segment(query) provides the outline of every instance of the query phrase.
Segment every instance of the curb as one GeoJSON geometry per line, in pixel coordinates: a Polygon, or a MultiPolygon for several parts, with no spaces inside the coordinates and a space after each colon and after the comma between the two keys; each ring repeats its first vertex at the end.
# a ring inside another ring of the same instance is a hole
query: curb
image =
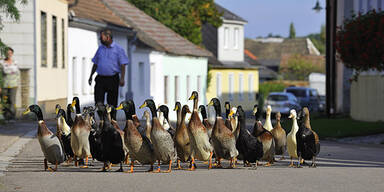
{"type": "Polygon", "coordinates": [[[34,138],[37,132],[37,130],[32,130],[27,133],[19,138],[18,140],[5,151],[1,153],[0,154],[0,176],[5,176],[4,172],[7,171],[7,168],[11,162],[21,151],[26,144],[34,138]]]}

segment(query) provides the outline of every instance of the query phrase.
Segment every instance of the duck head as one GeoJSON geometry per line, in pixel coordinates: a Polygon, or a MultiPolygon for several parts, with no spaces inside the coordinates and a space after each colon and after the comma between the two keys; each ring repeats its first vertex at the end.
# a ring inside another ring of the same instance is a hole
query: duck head
{"type": "Polygon", "coordinates": [[[56,104],[55,109],[55,114],[57,115],[59,111],[61,108],[60,104],[56,104]]]}
{"type": "Polygon", "coordinates": [[[139,107],[141,109],[145,107],[151,108],[150,109],[152,114],[152,118],[157,118],[156,110],[156,106],[154,101],[152,99],[148,99],[146,100],[145,100],[143,104],[139,107]]]}
{"type": "Polygon", "coordinates": [[[227,120],[229,118],[230,110],[231,110],[230,106],[230,102],[228,101],[226,101],[224,107],[225,105],[226,115],[227,120]]]}
{"type": "Polygon", "coordinates": [[[143,119],[148,119],[146,120],[150,119],[150,115],[149,111],[144,111],[142,118],[143,119]]]}
{"type": "Polygon", "coordinates": [[[169,118],[168,117],[169,113],[169,109],[166,105],[163,105],[159,106],[157,110],[158,112],[162,112],[165,119],[169,122],[169,118]]]}
{"type": "Polygon", "coordinates": [[[184,105],[182,109],[182,114],[184,114],[191,113],[191,112],[188,105],[184,105]]]}
{"type": "Polygon", "coordinates": [[[219,117],[221,113],[221,107],[220,102],[218,98],[212,98],[209,104],[207,105],[209,106],[213,106],[216,112],[216,117],[219,117]]]}
{"type": "Polygon", "coordinates": [[[57,112],[56,118],[58,119],[62,117],[66,120],[66,114],[64,110],[63,109],[59,109],[57,112]]]}
{"type": "Polygon", "coordinates": [[[253,115],[255,116],[258,110],[258,105],[256,103],[253,108],[253,115]]]}
{"type": "Polygon", "coordinates": [[[194,102],[194,104],[193,109],[197,111],[198,103],[198,92],[197,91],[193,91],[189,99],[189,100],[193,100],[194,102]]]}
{"type": "Polygon", "coordinates": [[[100,119],[101,120],[103,121],[109,118],[107,118],[107,113],[106,106],[102,103],[98,103],[95,105],[95,109],[100,119]]]}
{"type": "Polygon", "coordinates": [[[268,105],[266,111],[266,115],[271,115],[272,109],[270,105],[268,105]]]}
{"type": "Polygon", "coordinates": [[[291,109],[290,112],[290,114],[288,118],[295,119],[297,118],[297,114],[295,109],[291,109]]]}
{"type": "Polygon", "coordinates": [[[238,106],[236,109],[236,114],[235,114],[239,119],[240,122],[242,119],[245,119],[245,113],[243,109],[242,110],[242,106],[238,106]]]}
{"type": "Polygon", "coordinates": [[[207,119],[207,114],[206,109],[204,105],[200,105],[199,107],[199,111],[201,114],[203,119],[207,119]]]}
{"type": "Polygon", "coordinates": [[[81,113],[80,110],[80,102],[78,97],[73,97],[72,104],[71,102],[71,107],[74,108],[75,106],[76,114],[80,114],[81,113]]]}
{"type": "Polygon", "coordinates": [[[281,119],[281,113],[279,112],[277,112],[275,116],[276,120],[276,121],[280,121],[281,119]]]}
{"type": "Polygon", "coordinates": [[[181,109],[181,103],[180,102],[177,102],[176,101],[175,106],[173,110],[173,111],[177,111],[181,109]]]}
{"type": "Polygon", "coordinates": [[[134,101],[130,99],[131,100],[126,101],[122,101],[118,107],[117,106],[116,110],[123,110],[125,114],[126,118],[126,120],[133,120],[132,116],[136,114],[135,110],[135,106],[134,101]]]}
{"type": "Polygon", "coordinates": [[[23,113],[23,115],[25,115],[31,112],[35,114],[37,116],[38,120],[39,121],[44,120],[43,117],[43,115],[41,109],[38,105],[30,105],[30,106],[26,108],[26,109],[23,113]]]}

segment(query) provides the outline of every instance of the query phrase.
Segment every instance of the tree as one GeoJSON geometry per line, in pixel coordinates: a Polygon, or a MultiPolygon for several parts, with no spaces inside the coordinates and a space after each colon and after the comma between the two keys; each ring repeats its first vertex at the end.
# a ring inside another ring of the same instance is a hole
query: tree
{"type": "Polygon", "coordinates": [[[202,42],[202,35],[201,33],[202,25],[206,23],[211,23],[215,28],[221,26],[222,22],[221,18],[222,14],[218,12],[214,3],[214,0],[126,0],[128,1],[152,17],[165,25],[170,28],[174,31],[195,44],[199,46],[202,42]]]}
{"type": "Polygon", "coordinates": [[[319,50],[320,54],[324,55],[325,53],[325,46],[326,36],[325,25],[321,25],[320,33],[309,34],[307,37],[311,40],[315,47],[319,50]]]}
{"type": "Polygon", "coordinates": [[[280,70],[280,74],[282,74],[285,80],[306,80],[308,77],[310,73],[316,72],[321,73],[325,73],[325,68],[321,65],[317,65],[311,60],[302,55],[296,54],[297,55],[293,55],[288,58],[287,63],[282,65],[280,70]]]}
{"type": "MultiPolygon", "coordinates": [[[[0,0],[0,9],[5,15],[13,20],[18,21],[20,18],[20,14],[18,9],[16,6],[17,3],[24,4],[28,3],[27,2],[27,0],[0,0]]],[[[5,52],[7,46],[6,45],[2,40],[0,37],[0,51],[2,56],[4,56],[5,52]]],[[[3,29],[3,22],[2,24],[3,19],[0,15],[0,31],[4,30],[3,29]]]]}
{"type": "Polygon", "coordinates": [[[289,32],[289,38],[292,39],[296,37],[296,34],[293,22],[291,22],[289,32]]]}

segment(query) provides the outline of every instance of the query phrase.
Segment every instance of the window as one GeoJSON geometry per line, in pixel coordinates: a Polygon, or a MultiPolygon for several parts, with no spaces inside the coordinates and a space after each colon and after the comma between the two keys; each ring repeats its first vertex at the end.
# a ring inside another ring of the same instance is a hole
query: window
{"type": "Polygon", "coordinates": [[[248,99],[249,101],[253,101],[254,99],[254,89],[253,91],[254,85],[253,86],[254,81],[253,78],[254,80],[253,74],[248,74],[248,99]]]}
{"type": "Polygon", "coordinates": [[[244,98],[243,93],[244,79],[244,77],[242,73],[240,73],[239,76],[239,100],[242,101],[243,101],[244,98]]]}
{"type": "MultiPolygon", "coordinates": [[[[84,95],[87,94],[88,94],[88,84],[87,77],[86,75],[82,75],[83,80],[82,81],[81,83],[82,87],[82,91],[84,95]]],[[[87,61],[85,57],[82,58],[82,63],[81,67],[82,69],[81,73],[84,74],[86,74],[88,65],[87,61]]]]}
{"type": "Polygon", "coordinates": [[[201,94],[202,94],[201,91],[201,76],[197,76],[197,91],[199,94],[199,98],[201,94]]]}
{"type": "Polygon", "coordinates": [[[144,62],[139,62],[139,83],[140,89],[139,89],[141,94],[144,94],[145,90],[144,87],[145,89],[145,69],[144,62]]]}
{"type": "Polygon", "coordinates": [[[180,100],[179,95],[179,83],[180,85],[179,80],[179,76],[175,76],[174,79],[174,87],[175,85],[174,90],[175,88],[174,92],[175,90],[174,94],[175,92],[174,98],[175,96],[175,102],[176,102],[180,100]]]}
{"type": "Polygon", "coordinates": [[[156,91],[156,76],[155,67],[155,63],[151,63],[150,66],[150,82],[151,96],[155,96],[154,95],[156,91]]]}
{"type": "Polygon", "coordinates": [[[190,77],[188,74],[186,77],[186,86],[187,94],[186,98],[188,98],[189,97],[191,93],[190,84],[190,77]]]}
{"type": "Polygon", "coordinates": [[[239,28],[235,28],[234,31],[234,41],[233,39],[234,43],[234,48],[237,49],[239,48],[239,28]]]}
{"type": "Polygon", "coordinates": [[[233,101],[234,85],[234,76],[233,74],[229,74],[228,79],[229,83],[228,87],[229,85],[229,93],[228,97],[229,95],[229,100],[232,101],[233,101]]]}
{"type": "Polygon", "coordinates": [[[221,90],[222,85],[221,78],[221,73],[217,73],[216,76],[216,94],[218,98],[220,98],[222,94],[222,88],[221,90]]]}
{"type": "Polygon", "coordinates": [[[169,91],[169,78],[168,76],[164,76],[164,103],[166,104],[168,103],[169,91]]]}
{"type": "Polygon", "coordinates": [[[61,38],[62,36],[62,43],[61,41],[62,49],[62,67],[64,70],[65,66],[65,21],[66,20],[62,19],[61,31],[62,35],[61,38]]]}
{"type": "Polygon", "coordinates": [[[56,68],[57,68],[58,57],[57,56],[58,52],[57,51],[57,20],[56,16],[53,16],[52,19],[52,56],[53,66],[51,67],[56,68]]]}
{"type": "Polygon", "coordinates": [[[230,28],[226,27],[224,29],[224,48],[228,48],[229,40],[229,29],[230,28]]]}
{"type": "Polygon", "coordinates": [[[72,81],[73,79],[72,85],[73,95],[78,95],[79,93],[79,79],[78,72],[77,57],[73,57],[72,60],[72,77],[73,75],[72,81]]]}
{"type": "Polygon", "coordinates": [[[47,17],[45,12],[41,12],[41,31],[41,65],[43,67],[47,67],[47,17]]]}

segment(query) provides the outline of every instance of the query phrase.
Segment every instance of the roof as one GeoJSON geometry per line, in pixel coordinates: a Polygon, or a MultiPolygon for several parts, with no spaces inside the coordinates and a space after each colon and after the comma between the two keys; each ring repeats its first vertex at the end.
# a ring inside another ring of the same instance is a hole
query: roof
{"type": "Polygon", "coordinates": [[[165,52],[177,55],[199,56],[204,57],[208,57],[212,55],[209,51],[197,46],[191,42],[181,36],[172,30],[148,15],[130,3],[124,0],[99,0],[102,2],[122,19],[131,27],[137,32],[137,37],[143,42],[158,51],[165,52]]]}
{"type": "Polygon", "coordinates": [[[277,77],[277,73],[274,71],[265,66],[260,62],[259,61],[256,56],[255,56],[249,51],[245,49],[244,50],[244,60],[250,64],[256,66],[258,66],[259,72],[259,77],[260,79],[269,80],[276,79],[277,77]]]}
{"type": "Polygon", "coordinates": [[[283,54],[290,54],[313,55],[318,55],[313,49],[315,49],[311,41],[307,38],[296,38],[294,39],[286,39],[282,42],[267,42],[257,41],[250,39],[245,39],[245,49],[249,50],[253,54],[260,59],[268,60],[271,59],[280,59],[283,54]]]}
{"type": "Polygon", "coordinates": [[[233,13],[227,9],[216,3],[215,2],[216,9],[217,7],[218,12],[222,13],[223,15],[222,17],[226,20],[232,20],[244,22],[248,22],[246,20],[237,15],[233,13]]]}
{"type": "Polygon", "coordinates": [[[72,7],[70,3],[74,3],[76,1],[74,0],[70,0],[68,1],[69,7],[69,11],[74,13],[73,17],[77,18],[95,21],[101,23],[107,24],[111,24],[124,27],[129,27],[122,19],[115,14],[114,15],[113,11],[108,8],[99,0],[78,0],[72,7]]]}

